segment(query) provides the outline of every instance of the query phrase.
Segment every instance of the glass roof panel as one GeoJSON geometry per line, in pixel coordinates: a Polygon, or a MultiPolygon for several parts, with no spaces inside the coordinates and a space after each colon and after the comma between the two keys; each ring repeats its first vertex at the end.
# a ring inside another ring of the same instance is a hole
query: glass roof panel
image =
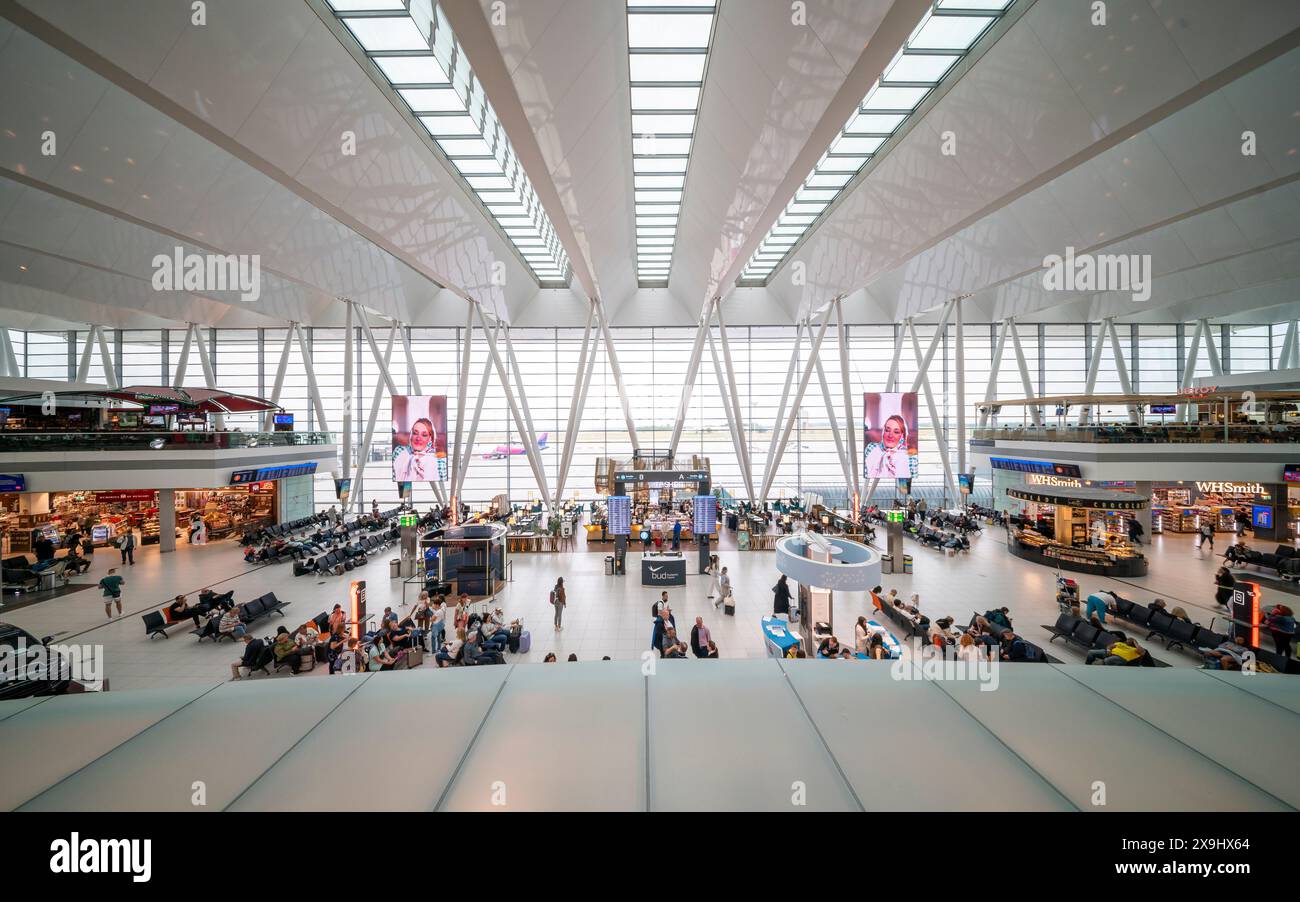
{"type": "Polygon", "coordinates": [[[467,55],[461,50],[441,8],[429,0],[328,0],[331,8],[407,106],[436,140],[437,147],[451,160],[485,210],[541,282],[562,283],[568,280],[569,261],[495,114],[469,66],[467,55]]]}
{"type": "Polygon", "coordinates": [[[681,54],[657,53],[632,53],[629,58],[630,68],[630,78],[632,82],[698,82],[702,81],[707,56],[701,53],[681,54]]]}
{"type": "Polygon", "coordinates": [[[709,13],[640,13],[628,10],[628,45],[630,49],[708,49],[714,17],[709,13]]]}

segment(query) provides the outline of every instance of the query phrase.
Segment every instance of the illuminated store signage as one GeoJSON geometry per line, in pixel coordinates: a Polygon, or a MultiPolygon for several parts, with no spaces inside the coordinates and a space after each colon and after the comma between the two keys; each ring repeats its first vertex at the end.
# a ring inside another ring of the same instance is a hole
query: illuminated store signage
{"type": "Polygon", "coordinates": [[[1081,488],[1083,484],[1082,480],[1076,478],[1058,477],[1053,475],[1033,474],[1026,474],[1026,484],[1056,488],[1081,488]]]}
{"type": "Polygon", "coordinates": [[[1008,488],[1005,493],[1011,498],[1040,504],[1085,509],[1108,510],[1118,511],[1125,510],[1143,510],[1149,505],[1148,499],[1130,500],[1099,498],[1077,498],[1064,495],[1044,494],[1027,490],[1008,488]]]}
{"type": "Polygon", "coordinates": [[[1256,483],[1218,482],[1195,482],[1198,491],[1205,493],[1221,493],[1240,494],[1267,495],[1268,491],[1263,485],[1256,483]]]}
{"type": "Polygon", "coordinates": [[[22,492],[26,491],[25,475],[0,475],[0,492],[8,493],[11,492],[22,492]]]}
{"type": "Polygon", "coordinates": [[[707,471],[697,470],[688,471],[678,470],[669,471],[659,470],[638,470],[636,471],[617,471],[614,475],[614,483],[658,484],[673,483],[686,483],[690,482],[699,483],[707,482],[709,478],[707,471]]]}
{"type": "Polygon", "coordinates": [[[235,485],[274,480],[314,474],[317,468],[317,462],[303,464],[268,467],[255,470],[243,470],[232,473],[230,484],[235,485]]]}

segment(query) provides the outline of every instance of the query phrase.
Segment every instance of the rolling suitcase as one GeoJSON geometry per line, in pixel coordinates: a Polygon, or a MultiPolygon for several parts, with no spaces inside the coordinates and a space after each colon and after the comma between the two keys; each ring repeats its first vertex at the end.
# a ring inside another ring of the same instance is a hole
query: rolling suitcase
{"type": "Polygon", "coordinates": [[[728,596],[724,605],[724,614],[730,616],[734,616],[735,614],[734,596],[728,596]]]}
{"type": "Polygon", "coordinates": [[[510,653],[518,653],[520,649],[521,635],[512,632],[509,636],[507,642],[510,653]]]}
{"type": "Polygon", "coordinates": [[[520,633],[517,645],[519,653],[526,654],[530,651],[531,645],[531,635],[529,631],[525,630],[520,633]]]}

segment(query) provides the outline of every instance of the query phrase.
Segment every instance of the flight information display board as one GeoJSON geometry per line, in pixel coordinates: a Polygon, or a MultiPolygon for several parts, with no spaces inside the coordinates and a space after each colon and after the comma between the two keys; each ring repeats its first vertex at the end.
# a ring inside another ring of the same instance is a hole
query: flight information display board
{"type": "Polygon", "coordinates": [[[712,495],[696,495],[693,500],[693,532],[698,535],[710,535],[717,532],[717,498],[712,495]]]}
{"type": "Polygon", "coordinates": [[[611,535],[629,535],[631,531],[631,496],[609,496],[608,501],[608,530],[611,535]]]}
{"type": "Polygon", "coordinates": [[[994,457],[991,461],[992,468],[1002,470],[1015,472],[1078,478],[1082,477],[1080,466],[1072,464],[1063,464],[1046,461],[1002,458],[994,457]]]}
{"type": "Polygon", "coordinates": [[[317,469],[317,462],[311,462],[304,464],[267,467],[254,470],[244,470],[232,472],[230,485],[240,485],[314,474],[317,469]]]}

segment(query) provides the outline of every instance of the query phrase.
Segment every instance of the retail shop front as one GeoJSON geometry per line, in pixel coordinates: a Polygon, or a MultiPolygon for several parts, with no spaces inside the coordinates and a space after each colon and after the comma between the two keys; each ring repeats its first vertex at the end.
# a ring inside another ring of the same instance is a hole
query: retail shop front
{"type": "Polygon", "coordinates": [[[1150,498],[1139,494],[1095,487],[1059,487],[1045,485],[1006,489],[1006,497],[1018,509],[1019,525],[1009,537],[1008,548],[1012,554],[1023,559],[1064,570],[1119,577],[1144,576],[1149,568],[1147,560],[1128,539],[1128,521],[1150,508],[1150,498]]]}
{"type": "Polygon", "coordinates": [[[1182,481],[1155,483],[1152,488],[1152,533],[1185,534],[1197,533],[1204,522],[1210,522],[1218,533],[1239,533],[1247,525],[1257,539],[1287,539],[1295,537],[1300,510],[1292,510],[1300,501],[1300,492],[1292,492],[1292,486],[1242,481],[1182,481]]]}
{"type": "Polygon", "coordinates": [[[89,537],[97,548],[113,544],[129,529],[134,531],[141,546],[160,544],[161,520],[171,520],[177,541],[199,542],[237,537],[247,532],[279,521],[279,481],[267,480],[216,488],[162,490],[154,489],[122,489],[0,494],[0,520],[6,541],[5,552],[19,554],[33,551],[36,540],[43,536],[58,544],[72,532],[89,537]],[[173,516],[160,518],[160,505],[166,498],[173,506],[173,516]]]}

